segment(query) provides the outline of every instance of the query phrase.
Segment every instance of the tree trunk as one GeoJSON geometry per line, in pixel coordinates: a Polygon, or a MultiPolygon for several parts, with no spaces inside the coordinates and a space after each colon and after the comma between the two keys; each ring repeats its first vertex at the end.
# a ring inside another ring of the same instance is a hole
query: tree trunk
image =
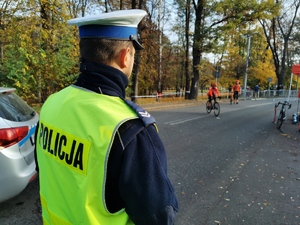
{"type": "Polygon", "coordinates": [[[205,4],[203,0],[199,0],[197,7],[195,9],[196,16],[195,21],[194,41],[193,44],[193,75],[191,87],[191,92],[189,98],[190,99],[197,99],[198,95],[199,79],[200,79],[199,68],[202,53],[203,37],[201,28],[202,28],[203,15],[204,5],[205,4]]]}
{"type": "MultiPolygon", "coordinates": [[[[135,57],[135,62],[133,70],[133,95],[134,97],[131,97],[131,100],[134,102],[136,102],[137,98],[136,100],[135,96],[138,96],[139,93],[138,88],[138,77],[140,65],[140,61],[141,55],[139,51],[137,51],[135,57]]],[[[132,5],[132,9],[136,9],[137,2],[135,1],[137,0],[133,0],[131,1],[132,5]]],[[[144,0],[140,0],[139,3],[138,8],[141,9],[144,2],[142,1],[144,0]]],[[[138,34],[141,34],[141,22],[138,26],[138,34]]],[[[142,44],[141,40],[140,43],[142,44]]],[[[119,1],[122,2],[122,1],[123,0],[119,1]]],[[[121,2],[120,5],[122,5],[121,2]]]]}
{"type": "Polygon", "coordinates": [[[189,50],[190,42],[189,38],[190,38],[189,34],[190,32],[189,28],[190,20],[190,0],[187,0],[187,2],[185,10],[186,21],[185,32],[186,45],[185,54],[185,75],[186,79],[185,92],[185,99],[187,99],[189,98],[190,84],[189,64],[189,50]]]}

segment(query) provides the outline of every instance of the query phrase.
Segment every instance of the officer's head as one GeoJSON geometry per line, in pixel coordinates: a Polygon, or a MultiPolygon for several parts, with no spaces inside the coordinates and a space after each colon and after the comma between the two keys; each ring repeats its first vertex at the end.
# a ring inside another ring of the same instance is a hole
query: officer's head
{"type": "Polygon", "coordinates": [[[143,48],[138,39],[137,27],[139,23],[146,14],[145,10],[121,10],[108,13],[104,13],[97,15],[84,17],[73,19],[68,21],[69,24],[79,26],[80,46],[80,56],[82,61],[87,61],[105,64],[116,68],[125,73],[125,75],[129,77],[132,71],[135,51],[143,49],[143,48]]]}

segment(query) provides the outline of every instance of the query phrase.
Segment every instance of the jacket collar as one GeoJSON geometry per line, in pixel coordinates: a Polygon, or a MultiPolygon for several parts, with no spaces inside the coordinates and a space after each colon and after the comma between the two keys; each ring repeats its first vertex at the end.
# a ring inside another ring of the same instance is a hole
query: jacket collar
{"type": "Polygon", "coordinates": [[[121,71],[117,69],[107,65],[103,64],[99,64],[94,62],[82,61],[80,65],[80,70],[81,74],[79,76],[77,80],[74,84],[87,89],[98,93],[103,94],[114,96],[118,96],[125,99],[125,90],[128,84],[128,79],[125,74],[121,71]]]}

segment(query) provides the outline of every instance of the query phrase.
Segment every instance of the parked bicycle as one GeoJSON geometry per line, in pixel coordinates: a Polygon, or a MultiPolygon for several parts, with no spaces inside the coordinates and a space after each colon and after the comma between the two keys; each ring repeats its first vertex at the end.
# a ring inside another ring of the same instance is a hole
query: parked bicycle
{"type": "MultiPolygon", "coordinates": [[[[217,116],[220,114],[220,105],[217,101],[216,98],[213,98],[211,102],[208,100],[206,103],[206,110],[208,114],[213,110],[214,110],[214,115],[217,116]]],[[[220,100],[220,97],[219,98],[220,100]]]]}
{"type": "Polygon", "coordinates": [[[286,119],[286,115],[287,105],[289,110],[290,109],[292,105],[292,104],[287,101],[283,101],[285,102],[278,102],[275,106],[276,109],[279,105],[283,105],[281,107],[281,109],[278,116],[276,124],[277,124],[277,129],[280,129],[283,123],[286,119]]]}

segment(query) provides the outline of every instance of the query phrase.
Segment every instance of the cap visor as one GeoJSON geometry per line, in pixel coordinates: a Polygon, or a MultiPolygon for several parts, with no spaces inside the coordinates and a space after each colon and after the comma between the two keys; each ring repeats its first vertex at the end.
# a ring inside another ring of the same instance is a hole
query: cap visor
{"type": "Polygon", "coordinates": [[[133,40],[133,45],[136,50],[143,50],[144,48],[137,40],[133,40]]]}

